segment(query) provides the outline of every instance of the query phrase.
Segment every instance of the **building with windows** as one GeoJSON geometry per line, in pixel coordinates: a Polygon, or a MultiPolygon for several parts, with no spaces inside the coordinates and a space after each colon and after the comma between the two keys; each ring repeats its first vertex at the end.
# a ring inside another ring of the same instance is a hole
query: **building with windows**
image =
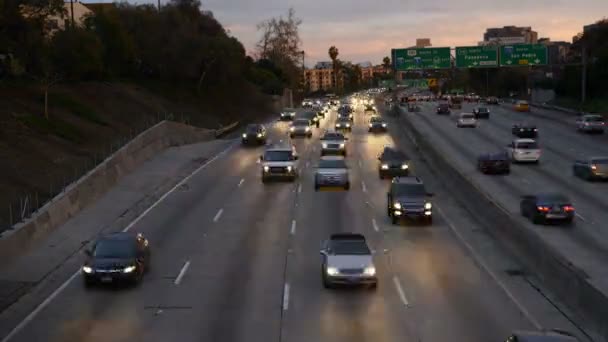
{"type": "Polygon", "coordinates": [[[538,41],[538,33],[530,28],[530,27],[505,26],[501,28],[488,28],[484,34],[484,40],[478,44],[481,45],[502,45],[525,44],[536,44],[538,41]]]}
{"type": "Polygon", "coordinates": [[[432,46],[430,38],[417,38],[415,47],[420,48],[430,47],[432,46]]]}
{"type": "Polygon", "coordinates": [[[339,87],[343,87],[344,83],[344,74],[339,70],[337,80],[334,80],[334,75],[333,64],[330,62],[320,62],[315,65],[315,68],[304,70],[305,88],[308,92],[314,92],[322,90],[326,91],[331,90],[336,88],[334,83],[337,81],[339,87]]]}

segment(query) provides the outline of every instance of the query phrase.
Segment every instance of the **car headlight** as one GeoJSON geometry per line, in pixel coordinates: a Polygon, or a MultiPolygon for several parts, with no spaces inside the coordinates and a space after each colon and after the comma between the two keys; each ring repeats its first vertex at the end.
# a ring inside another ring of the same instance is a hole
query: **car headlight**
{"type": "Polygon", "coordinates": [[[313,121],[318,121],[319,119],[319,117],[315,117],[314,119],[313,117],[313,121]]]}
{"type": "Polygon", "coordinates": [[[387,127],[387,124],[386,123],[382,123],[382,127],[387,127]]]}
{"type": "Polygon", "coordinates": [[[328,267],[326,271],[327,274],[331,276],[334,276],[339,274],[339,272],[337,268],[333,267],[328,267]]]}
{"type": "Polygon", "coordinates": [[[396,209],[401,209],[401,207],[402,207],[400,203],[396,202],[397,203],[394,203],[393,207],[396,209]]]}
{"type": "Polygon", "coordinates": [[[83,272],[89,274],[93,272],[93,269],[89,266],[83,266],[82,269],[83,272]]]}
{"type": "Polygon", "coordinates": [[[374,266],[369,266],[365,268],[363,273],[368,276],[374,276],[376,274],[376,270],[374,266]]]}
{"type": "Polygon", "coordinates": [[[346,124],[347,129],[349,126],[350,128],[350,124],[346,124]]]}
{"type": "Polygon", "coordinates": [[[292,131],[295,131],[295,127],[291,127],[290,130],[290,131],[294,132],[292,131]]]}
{"type": "Polygon", "coordinates": [[[382,164],[381,167],[381,169],[386,170],[390,167],[386,164],[382,164]]]}
{"type": "Polygon", "coordinates": [[[340,143],[339,147],[340,145],[340,148],[344,148],[345,146],[345,144],[344,143],[340,143]]]}
{"type": "Polygon", "coordinates": [[[402,170],[404,170],[408,169],[409,166],[406,164],[402,164],[401,167],[402,170]]]}
{"type": "Polygon", "coordinates": [[[430,210],[432,207],[432,203],[428,202],[426,203],[425,203],[424,207],[426,210],[430,210]]]}
{"type": "Polygon", "coordinates": [[[341,127],[341,124],[336,124],[336,127],[341,127]]]}
{"type": "Polygon", "coordinates": [[[369,126],[370,128],[374,126],[370,123],[369,126]]]}
{"type": "Polygon", "coordinates": [[[327,148],[328,146],[328,144],[326,143],[322,143],[322,148],[327,148]]]}
{"type": "Polygon", "coordinates": [[[267,172],[269,171],[269,166],[264,166],[263,169],[266,173],[267,172]]]}
{"type": "Polygon", "coordinates": [[[243,138],[246,138],[247,136],[244,132],[242,135],[243,138]]]}
{"type": "Polygon", "coordinates": [[[134,266],[128,266],[124,268],[122,272],[125,273],[133,273],[131,272],[135,271],[136,267],[134,266]]]}
{"type": "Polygon", "coordinates": [[[261,138],[262,136],[261,132],[260,134],[259,132],[257,135],[258,138],[261,138]]]}
{"type": "Polygon", "coordinates": [[[305,130],[306,131],[308,132],[310,129],[310,127],[306,127],[305,130]]]}
{"type": "Polygon", "coordinates": [[[286,167],[287,171],[287,172],[291,172],[292,170],[292,166],[288,166],[286,167]]]}

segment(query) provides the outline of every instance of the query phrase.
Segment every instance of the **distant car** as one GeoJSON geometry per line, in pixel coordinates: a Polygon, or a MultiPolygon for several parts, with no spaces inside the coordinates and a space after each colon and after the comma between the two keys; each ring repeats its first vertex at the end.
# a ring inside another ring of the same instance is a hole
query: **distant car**
{"type": "Polygon", "coordinates": [[[522,216],[529,218],[534,224],[548,223],[552,221],[556,221],[570,223],[573,221],[575,214],[575,210],[570,200],[564,195],[556,193],[542,193],[542,194],[522,196],[522,199],[520,203],[520,209],[522,216]]]}
{"type": "Polygon", "coordinates": [[[517,123],[519,124],[514,124],[512,127],[512,135],[514,135],[518,137],[519,138],[523,138],[536,139],[538,136],[538,129],[535,124],[527,123],[517,123]]]}
{"type": "Polygon", "coordinates": [[[429,224],[432,224],[432,204],[429,199],[432,195],[426,191],[424,184],[420,178],[409,176],[407,177],[397,177],[393,178],[391,185],[387,194],[387,214],[391,219],[393,224],[397,224],[402,218],[406,218],[422,220],[429,224]]]}
{"type": "Polygon", "coordinates": [[[564,331],[552,330],[543,330],[541,331],[516,331],[504,341],[507,342],[580,342],[574,335],[564,331]]]}
{"type": "Polygon", "coordinates": [[[381,117],[377,116],[372,116],[370,119],[369,123],[369,127],[368,131],[371,132],[386,132],[387,130],[387,124],[381,117]]]}
{"type": "Polygon", "coordinates": [[[246,131],[242,135],[241,139],[243,145],[253,144],[260,145],[264,145],[267,140],[267,134],[266,129],[263,125],[259,124],[250,124],[246,127],[246,131]]]}
{"type": "Polygon", "coordinates": [[[411,102],[409,103],[408,104],[408,112],[419,112],[421,110],[419,105],[415,102],[411,102]]]}
{"type": "Polygon", "coordinates": [[[96,284],[125,283],[136,284],[140,282],[150,266],[150,248],[148,240],[141,234],[125,232],[118,232],[105,235],[97,239],[91,249],[85,251],[87,257],[82,269],[82,273],[85,286],[91,286],[96,284]]]}
{"type": "Polygon", "coordinates": [[[538,163],[540,159],[541,155],[541,150],[537,142],[533,139],[514,139],[507,147],[507,152],[511,158],[513,162],[529,162],[538,163]]]}
{"type": "Polygon", "coordinates": [[[499,152],[497,153],[485,153],[478,156],[477,163],[477,167],[479,171],[485,174],[510,174],[510,159],[509,155],[505,152],[499,152]]]}
{"type": "Polygon", "coordinates": [[[600,115],[583,115],[576,121],[577,131],[584,133],[597,133],[604,134],[605,122],[604,118],[600,115]]]}
{"type": "Polygon", "coordinates": [[[353,127],[352,121],[345,117],[339,117],[336,121],[335,126],[335,130],[338,131],[352,131],[352,125],[353,127]]]}
{"type": "Polygon", "coordinates": [[[296,114],[296,110],[291,108],[285,108],[280,114],[280,120],[283,121],[290,121],[294,119],[296,114]]]}
{"type": "Polygon", "coordinates": [[[303,119],[305,119],[309,120],[311,126],[314,125],[318,128],[320,125],[320,119],[316,111],[312,111],[308,110],[307,111],[301,112],[297,114],[294,120],[303,119]]]}
{"type": "Polygon", "coordinates": [[[437,107],[436,109],[436,113],[439,114],[450,114],[451,112],[450,107],[448,103],[440,103],[437,107]]]}
{"type": "Polygon", "coordinates": [[[332,234],[329,239],[324,242],[320,252],[322,257],[321,266],[321,276],[324,288],[331,288],[337,285],[368,285],[375,289],[377,286],[378,281],[371,251],[364,236],[360,234],[348,233],[342,233],[338,234],[332,234]]]}
{"type": "Polygon", "coordinates": [[[573,172],[575,176],[582,178],[589,181],[598,180],[608,180],[608,157],[592,157],[592,158],[576,160],[573,166],[573,172]]]}
{"type": "Polygon", "coordinates": [[[303,137],[311,138],[312,136],[312,130],[310,124],[311,124],[310,120],[306,119],[297,119],[295,120],[294,120],[290,128],[290,137],[292,138],[300,136],[305,136],[303,137]]]}
{"type": "Polygon", "coordinates": [[[338,156],[327,156],[321,158],[314,174],[314,186],[317,191],[324,187],[339,187],[349,191],[350,187],[350,182],[348,169],[344,157],[338,156]]]}
{"type": "Polygon", "coordinates": [[[287,144],[277,144],[266,148],[263,155],[260,156],[261,172],[261,178],[263,183],[275,179],[286,179],[294,182],[298,175],[299,171],[298,162],[299,157],[294,146],[287,144]]]}
{"type": "Polygon", "coordinates": [[[393,178],[391,177],[408,176],[409,174],[409,170],[410,160],[405,153],[394,148],[390,147],[385,147],[382,152],[378,157],[378,168],[379,178],[383,179],[387,177],[393,178]]]}
{"type": "Polygon", "coordinates": [[[499,101],[497,97],[495,97],[491,96],[486,99],[486,103],[489,105],[498,105],[499,103],[499,101]]]}
{"type": "Polygon", "coordinates": [[[347,138],[340,132],[332,131],[327,131],[321,138],[321,156],[329,154],[336,154],[346,156],[347,154],[346,142],[347,138]]]}
{"type": "Polygon", "coordinates": [[[517,101],[515,104],[515,110],[518,112],[528,112],[530,111],[530,107],[528,102],[526,101],[517,101]]]}
{"type": "Polygon", "coordinates": [[[461,113],[458,118],[457,121],[457,127],[461,128],[465,127],[469,127],[473,128],[477,127],[477,119],[476,119],[474,114],[470,113],[461,113]]]}
{"type": "Polygon", "coordinates": [[[376,113],[377,111],[377,109],[375,105],[371,104],[366,104],[364,110],[366,112],[371,112],[376,113]]]}
{"type": "Polygon", "coordinates": [[[476,119],[489,119],[490,115],[490,110],[486,107],[477,107],[473,109],[473,114],[474,114],[476,119]]]}
{"type": "Polygon", "coordinates": [[[313,101],[312,99],[304,99],[302,102],[302,107],[305,108],[310,108],[312,107],[314,102],[313,101]]]}

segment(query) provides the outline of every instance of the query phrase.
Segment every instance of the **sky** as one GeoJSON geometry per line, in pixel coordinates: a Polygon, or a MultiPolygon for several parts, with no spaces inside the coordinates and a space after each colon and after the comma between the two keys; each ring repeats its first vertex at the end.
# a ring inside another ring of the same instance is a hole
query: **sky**
{"type": "Polygon", "coordinates": [[[294,8],[297,16],[302,20],[300,33],[308,67],[321,60],[328,60],[328,48],[333,45],[339,48],[339,59],[355,62],[370,61],[375,64],[380,64],[383,57],[389,55],[392,48],[402,48],[415,45],[416,38],[430,38],[433,46],[472,46],[482,40],[486,28],[510,25],[531,26],[542,37],[549,37],[553,41],[571,41],[573,36],[582,31],[583,26],[608,16],[608,0],[386,0],[202,0],[203,8],[212,11],[214,15],[231,33],[243,43],[249,53],[253,53],[259,34],[256,29],[256,24],[268,18],[285,15],[290,7],[294,8]]]}

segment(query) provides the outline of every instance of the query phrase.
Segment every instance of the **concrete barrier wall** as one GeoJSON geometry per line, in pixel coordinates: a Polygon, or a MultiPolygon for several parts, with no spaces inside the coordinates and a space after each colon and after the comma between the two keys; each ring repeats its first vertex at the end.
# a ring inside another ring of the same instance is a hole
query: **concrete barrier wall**
{"type": "Polygon", "coordinates": [[[439,150],[406,119],[399,120],[405,125],[404,132],[424,157],[429,166],[437,172],[443,183],[464,208],[477,218],[494,238],[515,254],[526,267],[526,271],[541,279],[546,287],[550,290],[577,315],[594,326],[595,330],[606,340],[608,340],[608,297],[597,288],[591,282],[585,272],[573,266],[564,256],[542,240],[542,238],[519,223],[508,213],[504,211],[481,189],[477,188],[474,182],[449,163],[439,150]]]}
{"type": "Polygon", "coordinates": [[[93,203],[117,183],[120,178],[134,170],[144,162],[161,151],[169,147],[195,143],[215,139],[217,132],[170,121],[163,121],[142,133],[76,182],[72,184],[64,191],[44,206],[28,220],[0,234],[0,260],[9,261],[45,238],[52,232],[89,205],[93,203]]]}

